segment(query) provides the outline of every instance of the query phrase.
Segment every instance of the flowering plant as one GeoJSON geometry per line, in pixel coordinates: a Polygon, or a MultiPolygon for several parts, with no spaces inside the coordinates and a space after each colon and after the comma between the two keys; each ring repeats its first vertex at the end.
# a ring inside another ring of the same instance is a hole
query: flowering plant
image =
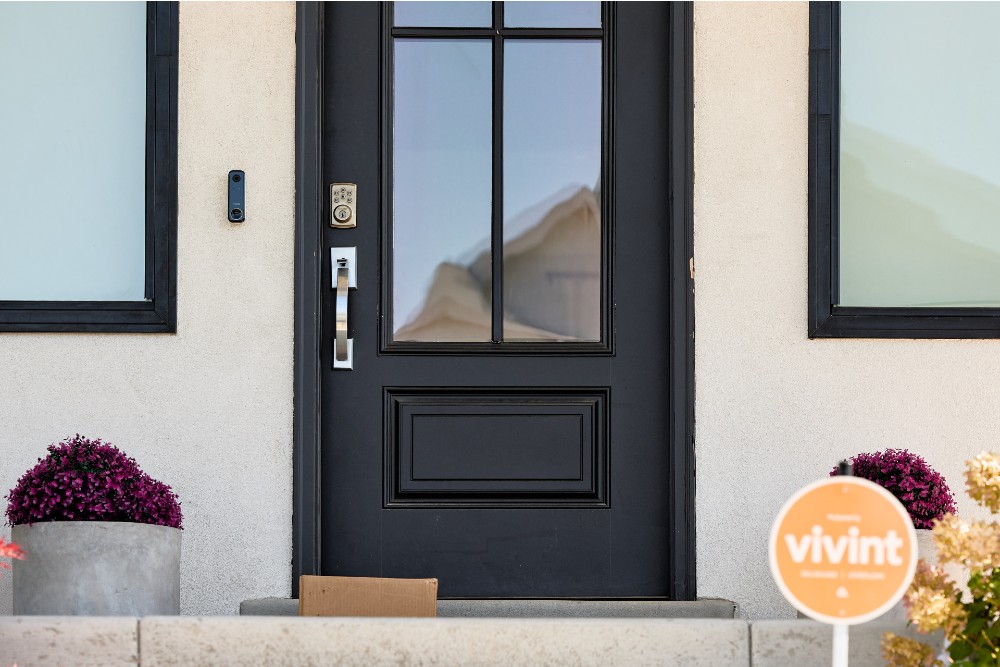
{"type": "MultiPolygon", "coordinates": [[[[1000,664],[1000,523],[981,521],[965,522],[951,513],[934,522],[932,533],[940,563],[951,563],[968,569],[968,596],[964,595],[939,567],[919,560],[917,572],[903,599],[910,622],[922,633],[944,630],[951,664],[967,667],[1000,664]]],[[[1000,456],[985,452],[968,462],[965,476],[969,496],[995,514],[1000,510],[1000,456]]],[[[883,655],[891,667],[932,667],[946,664],[937,658],[932,647],[921,642],[887,633],[882,638],[883,655]]]]}
{"type": "Polygon", "coordinates": [[[140,469],[136,461],[113,446],[98,439],[90,440],[78,435],[48,447],[48,454],[22,476],[7,496],[9,500],[6,515],[10,525],[67,520],[83,520],[144,523],[182,528],[182,514],[176,494],[166,485],[153,479],[140,469]]]}
{"type": "MultiPolygon", "coordinates": [[[[955,512],[954,498],[943,476],[928,465],[923,458],[906,450],[889,449],[872,453],[861,453],[850,459],[854,476],[866,479],[882,486],[898,499],[907,510],[916,528],[932,528],[935,521],[946,514],[955,512]]],[[[837,467],[829,475],[837,475],[837,467]]]]}
{"type": "MultiPolygon", "coordinates": [[[[25,552],[16,544],[12,542],[5,542],[3,537],[0,537],[0,558],[7,559],[18,559],[23,560],[26,556],[25,552]]],[[[5,569],[11,569],[10,564],[2,561],[0,561],[0,568],[5,569]]]]}

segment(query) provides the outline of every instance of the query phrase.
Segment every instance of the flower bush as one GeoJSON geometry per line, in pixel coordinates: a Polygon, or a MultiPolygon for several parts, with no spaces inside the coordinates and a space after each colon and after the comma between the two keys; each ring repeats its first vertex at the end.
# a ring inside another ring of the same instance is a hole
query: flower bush
{"type": "MultiPolygon", "coordinates": [[[[5,559],[18,559],[23,560],[26,556],[25,552],[16,544],[12,542],[5,542],[4,538],[0,536],[0,558],[5,559]]],[[[11,569],[11,565],[8,563],[0,560],[0,568],[5,569],[11,569]]]]}
{"type": "Polygon", "coordinates": [[[140,469],[136,461],[113,446],[98,439],[90,440],[78,435],[48,447],[48,454],[22,476],[8,495],[7,520],[12,525],[52,521],[87,521],[136,522],[182,528],[182,515],[177,496],[169,486],[153,479],[140,469]]]}
{"type": "MultiPolygon", "coordinates": [[[[968,592],[965,596],[940,568],[920,560],[916,575],[903,599],[910,622],[922,633],[943,630],[948,643],[949,664],[938,659],[930,645],[886,633],[882,641],[883,655],[890,667],[928,667],[948,664],[968,667],[1000,664],[1000,525],[992,521],[964,521],[950,513],[935,522],[932,532],[939,562],[958,565],[969,570],[968,592]]],[[[966,483],[969,496],[994,514],[1000,511],[1000,455],[984,453],[967,462],[966,483]]]]}
{"type": "MultiPolygon", "coordinates": [[[[946,514],[955,512],[954,498],[943,476],[928,465],[923,458],[906,450],[889,449],[872,453],[861,453],[850,459],[854,475],[878,484],[894,495],[906,508],[916,529],[932,529],[935,520],[942,518],[946,514]]],[[[837,474],[837,467],[830,472],[831,477],[837,474]]]]}

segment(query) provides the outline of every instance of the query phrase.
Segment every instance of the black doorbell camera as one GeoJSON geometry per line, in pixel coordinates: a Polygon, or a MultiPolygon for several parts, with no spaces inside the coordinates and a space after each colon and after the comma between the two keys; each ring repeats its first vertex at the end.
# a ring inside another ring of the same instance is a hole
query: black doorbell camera
{"type": "Polygon", "coordinates": [[[245,208],[245,173],[241,170],[231,170],[228,176],[228,221],[235,223],[240,223],[244,221],[246,213],[245,208]]]}

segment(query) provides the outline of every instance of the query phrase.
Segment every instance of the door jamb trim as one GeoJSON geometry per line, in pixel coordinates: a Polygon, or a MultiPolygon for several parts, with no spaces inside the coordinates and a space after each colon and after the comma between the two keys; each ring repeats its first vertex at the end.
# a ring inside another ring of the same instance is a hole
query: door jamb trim
{"type": "Polygon", "coordinates": [[[670,285],[669,385],[671,406],[669,451],[670,471],[670,535],[669,570],[671,574],[669,597],[675,600],[696,600],[695,444],[694,402],[695,398],[693,227],[693,108],[693,3],[671,2],[670,6],[668,34],[670,54],[668,90],[669,100],[668,154],[671,171],[668,181],[671,192],[669,269],[670,285]]]}
{"type": "MultiPolygon", "coordinates": [[[[323,3],[296,2],[296,156],[294,313],[293,522],[292,596],[298,596],[298,578],[304,574],[321,574],[321,369],[320,360],[322,316],[321,279],[323,266],[322,239],[322,142],[323,3]]],[[[671,58],[668,87],[670,101],[668,154],[670,159],[671,221],[669,261],[670,333],[669,338],[670,412],[670,532],[672,548],[667,555],[671,574],[669,597],[674,600],[693,600],[696,596],[694,421],[694,317],[693,276],[689,264],[693,257],[693,12],[690,3],[670,3],[669,41],[671,58]]]]}
{"type": "Polygon", "coordinates": [[[322,141],[323,3],[298,1],[296,7],[295,220],[294,312],[293,431],[292,597],[297,597],[300,575],[320,575],[321,553],[321,498],[320,489],[321,425],[322,413],[320,400],[322,378],[320,360],[322,321],[321,280],[323,263],[322,252],[322,141]]]}

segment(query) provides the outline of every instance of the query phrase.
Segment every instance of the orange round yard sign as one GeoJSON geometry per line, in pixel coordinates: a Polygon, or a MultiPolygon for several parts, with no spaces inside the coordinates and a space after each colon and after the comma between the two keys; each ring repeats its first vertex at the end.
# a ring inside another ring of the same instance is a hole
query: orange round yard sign
{"type": "Polygon", "coordinates": [[[917,560],[915,530],[907,512],[900,502],[881,486],[857,477],[837,476],[808,485],[793,495],[780,511],[771,531],[769,550],[772,574],[783,594],[795,608],[818,620],[838,624],[857,624],[876,618],[892,607],[902,596],[913,577],[917,560]]]}

